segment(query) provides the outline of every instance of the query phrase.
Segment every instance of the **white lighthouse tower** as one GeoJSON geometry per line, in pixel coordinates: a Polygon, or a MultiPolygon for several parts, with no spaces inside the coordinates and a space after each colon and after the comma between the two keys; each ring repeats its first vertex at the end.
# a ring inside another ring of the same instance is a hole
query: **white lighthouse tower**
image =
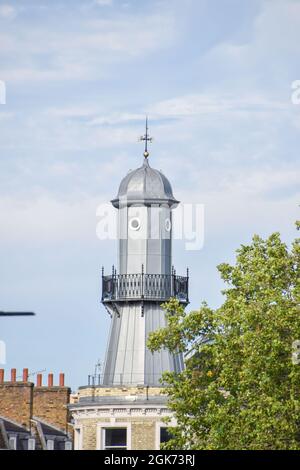
{"type": "Polygon", "coordinates": [[[112,318],[111,327],[103,373],[103,384],[109,386],[125,384],[155,386],[159,385],[163,371],[181,371],[183,367],[182,354],[174,355],[165,350],[152,354],[148,349],[146,343],[150,332],[165,326],[165,316],[161,304],[173,297],[178,298],[184,304],[188,304],[188,277],[177,276],[172,266],[172,210],[180,203],[174,197],[170,182],[161,172],[150,167],[149,162],[148,142],[152,140],[148,135],[148,127],[146,122],[146,133],[141,139],[145,141],[144,161],[141,167],[127,174],[120,185],[117,197],[111,202],[118,211],[119,242],[118,271],[113,268],[112,274],[108,276],[103,274],[103,284],[102,301],[112,318]]]}

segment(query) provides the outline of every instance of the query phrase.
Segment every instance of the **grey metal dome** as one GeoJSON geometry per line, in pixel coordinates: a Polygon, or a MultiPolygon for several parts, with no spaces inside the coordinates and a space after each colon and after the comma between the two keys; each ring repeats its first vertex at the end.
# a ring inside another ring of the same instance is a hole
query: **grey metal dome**
{"type": "Polygon", "coordinates": [[[129,173],[121,182],[117,197],[111,201],[114,207],[118,208],[122,205],[128,205],[144,203],[146,205],[155,203],[164,204],[174,207],[180,202],[174,198],[171,185],[167,178],[159,171],[150,167],[148,160],[149,159],[145,157],[143,165],[139,168],[129,173]]]}

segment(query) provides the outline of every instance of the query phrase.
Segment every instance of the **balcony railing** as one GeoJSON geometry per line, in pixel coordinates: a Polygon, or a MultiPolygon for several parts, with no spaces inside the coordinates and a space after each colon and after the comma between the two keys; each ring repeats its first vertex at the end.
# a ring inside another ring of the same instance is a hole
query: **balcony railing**
{"type": "Polygon", "coordinates": [[[168,300],[172,297],[177,298],[181,303],[189,303],[188,294],[189,276],[187,271],[187,277],[177,276],[174,271],[171,275],[157,274],[144,274],[143,272],[139,274],[115,274],[114,269],[112,274],[107,276],[102,273],[102,302],[127,301],[136,301],[140,300],[157,301],[163,302],[168,300]]]}
{"type": "Polygon", "coordinates": [[[150,374],[132,372],[127,374],[118,373],[114,374],[100,374],[88,375],[88,382],[87,386],[90,387],[101,386],[110,384],[117,385],[128,385],[137,384],[141,385],[155,382],[159,383],[162,376],[162,373],[156,373],[150,374]]]}

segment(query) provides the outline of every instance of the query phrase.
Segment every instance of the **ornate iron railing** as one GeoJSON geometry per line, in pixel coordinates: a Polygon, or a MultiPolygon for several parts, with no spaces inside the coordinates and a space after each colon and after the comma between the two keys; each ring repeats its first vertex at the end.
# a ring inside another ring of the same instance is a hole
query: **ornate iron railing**
{"type": "Polygon", "coordinates": [[[113,270],[112,275],[105,275],[102,270],[102,303],[118,301],[135,301],[140,300],[159,301],[163,302],[168,300],[172,297],[177,298],[180,302],[189,303],[188,295],[189,279],[188,271],[186,277],[176,275],[175,270],[171,275],[157,274],[144,274],[143,272],[139,274],[118,274],[113,270]]]}

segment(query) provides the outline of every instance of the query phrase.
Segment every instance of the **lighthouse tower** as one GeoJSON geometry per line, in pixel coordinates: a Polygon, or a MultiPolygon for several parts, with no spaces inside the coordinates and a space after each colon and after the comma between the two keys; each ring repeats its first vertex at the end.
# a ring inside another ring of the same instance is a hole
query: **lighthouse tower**
{"type": "Polygon", "coordinates": [[[128,174],[121,182],[117,196],[111,201],[118,214],[118,255],[117,270],[114,266],[109,275],[102,271],[102,302],[111,317],[111,324],[104,366],[100,374],[89,376],[88,385],[80,387],[75,401],[69,408],[74,419],[75,449],[90,449],[111,450],[122,449],[149,450],[160,449],[160,445],[168,439],[167,426],[163,418],[169,417],[171,426],[177,425],[171,412],[168,408],[167,398],[160,380],[164,371],[180,372],[183,368],[183,359],[181,354],[172,354],[165,349],[153,354],[147,349],[147,340],[150,332],[166,326],[165,314],[161,305],[172,298],[176,298],[185,306],[188,302],[188,276],[178,276],[172,265],[172,211],[180,203],[175,198],[169,181],[161,172],[151,167],[149,163],[148,143],[152,140],[148,135],[148,127],[146,122],[146,132],[141,138],[145,143],[142,165],[128,174]]]}
{"type": "Polygon", "coordinates": [[[127,384],[153,386],[159,385],[163,371],[182,371],[183,361],[181,354],[173,355],[166,350],[162,350],[153,354],[147,349],[147,340],[149,333],[165,326],[165,314],[160,304],[174,297],[184,304],[188,304],[188,276],[177,276],[172,264],[172,210],[180,203],[174,198],[171,184],[161,171],[151,168],[149,161],[148,142],[152,140],[148,135],[148,128],[146,120],[146,133],[141,139],[146,142],[142,166],[128,174],[121,182],[117,197],[111,202],[118,211],[118,271],[113,266],[112,275],[103,275],[102,301],[112,319],[103,373],[103,385],[109,386],[127,384]]]}

